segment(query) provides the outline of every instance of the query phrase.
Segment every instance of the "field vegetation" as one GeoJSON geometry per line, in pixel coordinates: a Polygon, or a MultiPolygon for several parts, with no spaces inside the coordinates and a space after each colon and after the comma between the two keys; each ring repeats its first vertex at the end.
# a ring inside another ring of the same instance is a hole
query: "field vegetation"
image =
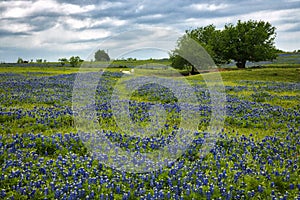
{"type": "Polygon", "coordinates": [[[258,67],[249,67],[242,69],[224,68],[191,76],[183,76],[169,67],[165,68],[160,66],[170,64],[170,60],[154,61],[114,61],[115,67],[102,68],[103,74],[99,80],[96,92],[96,103],[97,117],[102,127],[104,136],[125,150],[141,152],[154,152],[169,142],[178,129],[181,119],[176,97],[168,89],[157,84],[147,84],[137,89],[128,100],[131,120],[147,128],[151,119],[148,112],[151,105],[158,104],[166,110],[166,119],[160,131],[155,137],[147,135],[143,137],[132,136],[116,126],[110,104],[112,92],[116,88],[124,91],[131,86],[129,80],[132,75],[124,75],[119,69],[135,67],[134,76],[142,77],[146,74],[162,77],[172,80],[186,79],[194,90],[197,97],[201,103],[199,107],[200,121],[198,129],[189,148],[174,162],[159,170],[146,173],[136,174],[116,170],[98,160],[88,149],[75,126],[72,105],[72,96],[73,86],[77,73],[87,73],[92,75],[100,69],[89,65],[83,69],[68,66],[48,67],[19,66],[1,65],[0,70],[0,162],[1,169],[0,180],[0,199],[7,199],[159,199],[299,199],[300,182],[299,175],[300,163],[299,159],[300,97],[300,67],[297,56],[293,55],[278,57],[277,61],[258,67]],[[210,95],[204,80],[215,73],[220,73],[225,87],[226,97],[226,115],[224,127],[219,134],[216,143],[205,157],[201,155],[201,148],[204,144],[211,113],[210,95]]]}

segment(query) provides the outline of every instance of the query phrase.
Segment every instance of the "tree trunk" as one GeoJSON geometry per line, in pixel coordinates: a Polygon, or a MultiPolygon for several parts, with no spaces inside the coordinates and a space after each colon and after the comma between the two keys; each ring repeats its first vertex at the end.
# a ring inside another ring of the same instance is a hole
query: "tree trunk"
{"type": "Polygon", "coordinates": [[[247,61],[237,61],[236,66],[239,68],[245,68],[246,62],[247,61]]]}
{"type": "Polygon", "coordinates": [[[193,75],[198,74],[199,74],[199,73],[193,65],[190,73],[193,75]]]}

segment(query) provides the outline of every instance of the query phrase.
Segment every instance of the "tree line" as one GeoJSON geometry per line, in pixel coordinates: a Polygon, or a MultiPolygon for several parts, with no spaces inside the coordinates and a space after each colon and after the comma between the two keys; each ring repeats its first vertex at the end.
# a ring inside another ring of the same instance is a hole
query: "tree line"
{"type": "MultiPolygon", "coordinates": [[[[80,65],[78,64],[80,64],[85,60],[83,60],[78,56],[71,56],[69,59],[65,58],[59,58],[58,61],[60,62],[61,66],[66,66],[64,65],[68,64],[73,67],[76,67],[80,65]]],[[[34,63],[33,59],[29,60],[31,61],[25,60],[23,60],[20,56],[17,61],[18,64],[21,64],[34,63]]],[[[47,60],[46,59],[42,60],[44,59],[36,59],[35,63],[39,64],[46,63],[47,63],[47,60]]]]}

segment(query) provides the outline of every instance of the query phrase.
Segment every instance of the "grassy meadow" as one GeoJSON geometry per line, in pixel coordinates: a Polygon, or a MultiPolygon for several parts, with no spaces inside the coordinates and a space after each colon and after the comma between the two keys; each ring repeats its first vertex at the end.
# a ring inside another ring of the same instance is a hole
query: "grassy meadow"
{"type": "MultiPolygon", "coordinates": [[[[260,68],[235,69],[231,68],[190,76],[180,76],[178,72],[171,69],[153,68],[136,68],[133,75],[139,78],[146,75],[163,77],[168,80],[174,80],[177,87],[182,87],[179,80],[185,79],[194,90],[200,104],[197,108],[200,114],[198,129],[194,134],[193,142],[178,159],[159,170],[136,174],[115,169],[105,163],[105,159],[100,161],[89,151],[74,124],[74,114],[72,108],[72,97],[73,87],[77,73],[95,74],[100,69],[87,66],[83,69],[68,67],[36,67],[0,66],[0,163],[1,167],[0,182],[0,199],[152,199],[299,199],[300,182],[299,175],[300,163],[299,159],[300,151],[299,145],[300,111],[300,64],[290,61],[285,63],[281,60],[276,63],[266,65],[260,68]],[[216,73],[220,74],[225,88],[226,100],[225,106],[226,114],[223,128],[218,134],[215,144],[206,156],[201,156],[201,148],[204,144],[211,115],[211,104],[209,91],[204,80],[216,73]]],[[[131,120],[146,129],[152,130],[149,110],[153,104],[157,104],[166,111],[165,120],[156,135],[132,136],[117,125],[113,115],[110,103],[114,89],[118,88],[119,92],[124,93],[130,89],[130,80],[132,75],[125,75],[119,70],[131,70],[127,68],[103,68],[103,73],[99,81],[95,95],[95,104],[98,122],[103,129],[103,135],[112,142],[120,145],[120,149],[143,153],[156,151],[170,142],[179,129],[181,120],[178,99],[168,88],[153,83],[145,84],[134,91],[128,100],[131,120]]],[[[131,66],[148,65],[142,62],[131,66]]]]}

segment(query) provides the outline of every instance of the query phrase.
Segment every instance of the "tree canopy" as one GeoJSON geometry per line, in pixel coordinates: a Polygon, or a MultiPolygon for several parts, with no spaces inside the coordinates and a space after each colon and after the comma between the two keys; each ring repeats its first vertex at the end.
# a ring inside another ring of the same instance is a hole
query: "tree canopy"
{"type": "Polygon", "coordinates": [[[17,63],[23,63],[24,62],[22,58],[18,57],[17,63]]]}
{"type": "Polygon", "coordinates": [[[68,59],[66,58],[59,58],[58,61],[60,61],[61,65],[64,66],[68,61],[68,59]]]}
{"type": "Polygon", "coordinates": [[[246,61],[251,61],[255,62],[267,60],[271,60],[276,58],[276,49],[274,45],[274,40],[276,35],[275,28],[270,23],[261,21],[257,22],[252,20],[245,22],[241,22],[240,19],[235,27],[233,24],[226,24],[223,33],[223,44],[222,46],[223,50],[222,52],[224,57],[235,60],[238,68],[245,68],[246,61]]]}
{"type": "MultiPolygon", "coordinates": [[[[192,65],[185,59],[181,57],[178,53],[181,47],[184,42],[184,38],[188,37],[196,41],[204,48],[214,61],[216,65],[224,64],[234,60],[238,68],[245,68],[246,61],[250,61],[254,62],[275,59],[277,55],[274,43],[275,35],[276,37],[275,28],[269,22],[248,20],[246,23],[239,20],[236,25],[230,24],[226,24],[223,30],[217,30],[214,25],[210,25],[190,30],[187,30],[184,36],[178,39],[177,48],[173,50],[170,56],[173,67],[182,69],[192,65]]],[[[190,52],[195,55],[196,52],[190,52]]],[[[192,66],[192,72],[195,68],[192,66]]]]}
{"type": "Polygon", "coordinates": [[[95,56],[95,61],[110,61],[110,58],[108,54],[103,50],[99,50],[95,53],[94,58],[95,56]]]}
{"type": "Polygon", "coordinates": [[[73,56],[69,58],[69,63],[70,63],[72,67],[76,67],[82,62],[83,62],[82,58],[81,60],[79,56],[73,56]]]}

